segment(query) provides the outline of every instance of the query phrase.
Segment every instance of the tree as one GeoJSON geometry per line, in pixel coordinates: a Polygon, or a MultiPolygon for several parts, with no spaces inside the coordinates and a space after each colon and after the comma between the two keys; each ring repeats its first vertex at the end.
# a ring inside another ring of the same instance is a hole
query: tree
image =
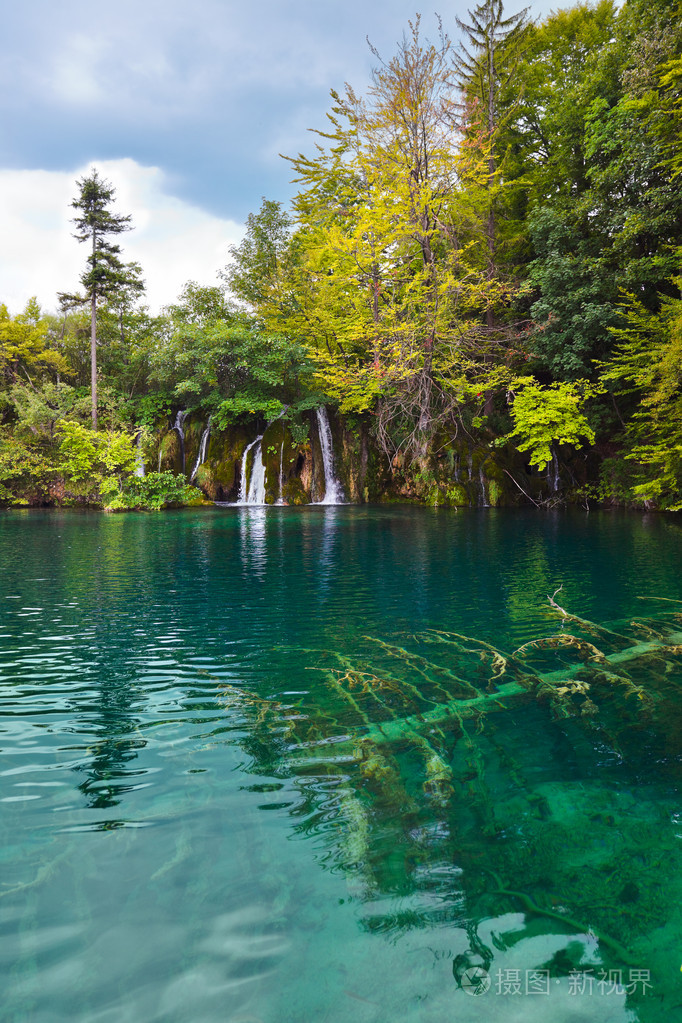
{"type": "MultiPolygon", "coordinates": [[[[488,252],[488,273],[492,282],[496,274],[497,229],[495,203],[499,193],[498,169],[501,159],[497,139],[502,119],[501,95],[515,74],[528,24],[527,15],[528,7],[505,19],[503,0],[484,0],[477,7],[468,11],[469,23],[455,19],[468,44],[462,43],[454,61],[456,79],[464,95],[465,129],[469,133],[478,131],[487,142],[487,159],[488,167],[487,186],[489,193],[486,229],[488,252]]],[[[489,329],[494,327],[494,304],[489,300],[486,310],[486,321],[489,329]]]]}
{"type": "Polygon", "coordinates": [[[50,372],[57,374],[68,371],[68,367],[62,355],[48,347],[47,324],[42,315],[36,299],[32,298],[28,302],[23,312],[12,318],[5,305],[0,303],[0,385],[14,383],[25,378],[32,388],[35,374],[42,376],[50,372]]]}
{"type": "Polygon", "coordinates": [[[223,426],[242,416],[257,414],[269,420],[278,416],[286,406],[296,410],[312,372],[311,364],[302,345],[264,328],[230,303],[220,287],[200,287],[195,282],[187,282],[177,303],[167,307],[163,344],[158,346],[151,359],[151,378],[175,403],[180,402],[183,408],[200,408],[211,413],[214,426],[223,426]]]}
{"type": "MultiPolygon", "coordinates": [[[[635,465],[635,484],[631,493],[636,499],[655,500],[659,507],[677,511],[682,510],[682,299],[663,296],[661,311],[653,314],[635,297],[629,296],[623,310],[626,325],[610,330],[618,344],[611,359],[602,365],[602,380],[614,383],[620,391],[639,402],[625,430],[626,458],[635,465]]],[[[682,288],[682,279],[676,278],[670,283],[678,289],[682,288]]]]}
{"type": "Polygon", "coordinates": [[[219,275],[226,283],[234,296],[255,308],[262,307],[269,299],[271,290],[281,269],[282,262],[286,259],[290,238],[290,219],[279,202],[263,198],[261,208],[258,212],[249,214],[246,221],[246,232],[241,244],[230,248],[231,262],[219,275]]]}
{"type": "Polygon", "coordinates": [[[675,121],[675,79],[668,77],[681,43],[676,5],[668,0],[629,0],[618,12],[610,0],[602,0],[595,6],[582,5],[556,13],[530,32],[525,58],[519,74],[524,96],[503,135],[522,173],[530,181],[527,234],[532,246],[525,300],[536,328],[529,343],[540,370],[562,380],[594,374],[593,359],[607,359],[615,337],[608,328],[620,325],[619,292],[633,293],[651,312],[659,309],[662,296],[676,294],[670,278],[679,270],[675,249],[682,241],[682,180],[675,178],[670,142],[679,148],[679,127],[675,121]]]}
{"type": "Polygon", "coordinates": [[[75,236],[80,242],[91,241],[91,251],[87,261],[87,267],[80,279],[90,304],[91,320],[91,374],[92,428],[97,430],[97,323],[96,318],[98,302],[111,295],[118,294],[131,285],[131,270],[119,260],[120,246],[109,241],[107,236],[119,234],[130,229],[131,215],[113,214],[108,208],[114,199],[115,191],[111,184],[99,177],[97,170],[93,169],[91,175],[78,181],[79,195],[70,205],[80,213],[73,221],[77,229],[75,236]]]}
{"type": "Polygon", "coordinates": [[[312,158],[300,155],[291,161],[301,187],[293,202],[297,229],[292,239],[299,264],[286,285],[296,284],[296,301],[284,330],[307,343],[318,366],[320,386],[345,412],[374,414],[377,433],[386,454],[424,459],[433,434],[441,427],[455,428],[463,402],[468,400],[467,377],[475,361],[481,369],[480,308],[490,296],[484,238],[480,228],[486,198],[487,161],[466,150],[462,156],[457,149],[458,134],[451,119],[452,91],[448,40],[442,34],[437,45],[422,42],[417,18],[392,59],[378,62],[366,99],[358,97],[349,86],[343,96],[334,92],[328,132],[315,132],[323,141],[312,158]]]}
{"type": "Polygon", "coordinates": [[[604,358],[613,344],[608,328],[618,323],[619,313],[617,308],[618,292],[612,268],[606,266],[596,239],[562,214],[562,209],[548,205],[534,212],[529,219],[529,234],[537,257],[527,267],[528,282],[533,288],[534,301],[529,309],[535,326],[530,342],[530,349],[538,370],[550,372],[556,380],[569,380],[594,375],[593,362],[595,357],[604,358]]]}
{"type": "Polygon", "coordinates": [[[584,401],[598,393],[599,388],[582,381],[571,383],[557,382],[547,387],[541,387],[533,377],[524,377],[512,382],[515,392],[512,408],[513,432],[510,436],[515,439],[519,450],[530,452],[530,464],[542,471],[554,457],[554,443],[570,444],[580,449],[583,436],[592,444],[595,439],[594,431],[590,425],[584,411],[584,401]]]}
{"type": "Polygon", "coordinates": [[[515,72],[509,91],[504,91],[500,100],[506,112],[497,141],[505,155],[506,173],[527,180],[526,203],[532,207],[563,202],[570,207],[588,186],[585,146],[585,121],[596,93],[615,103],[618,95],[618,67],[609,75],[609,67],[618,62],[611,51],[618,15],[612,0],[598,0],[595,4],[582,3],[553,13],[541,23],[528,26],[524,36],[524,59],[515,72]]]}

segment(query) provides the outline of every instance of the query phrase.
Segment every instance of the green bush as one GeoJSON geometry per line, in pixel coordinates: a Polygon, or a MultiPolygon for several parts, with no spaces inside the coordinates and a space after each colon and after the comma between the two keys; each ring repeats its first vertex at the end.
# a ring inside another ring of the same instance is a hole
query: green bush
{"type": "Polygon", "coordinates": [[[0,503],[24,504],[31,495],[43,488],[54,473],[54,467],[39,448],[33,448],[22,441],[10,435],[7,431],[0,429],[0,503]]]}
{"type": "Polygon", "coordinates": [[[125,482],[121,493],[116,495],[106,506],[108,510],[140,509],[157,510],[170,506],[177,506],[196,503],[198,495],[196,488],[188,485],[184,476],[167,471],[162,472],[151,472],[143,477],[131,476],[125,482]]]}

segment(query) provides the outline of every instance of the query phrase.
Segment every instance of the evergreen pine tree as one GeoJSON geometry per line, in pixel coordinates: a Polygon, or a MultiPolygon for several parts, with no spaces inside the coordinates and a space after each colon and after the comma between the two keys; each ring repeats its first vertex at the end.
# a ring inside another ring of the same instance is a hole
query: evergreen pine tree
{"type": "Polygon", "coordinates": [[[114,199],[115,191],[111,184],[99,177],[97,170],[93,169],[91,175],[78,181],[79,195],[70,205],[80,213],[73,221],[77,229],[75,236],[79,241],[90,241],[92,248],[87,260],[87,267],[80,279],[90,304],[91,314],[91,370],[92,428],[97,430],[97,331],[96,314],[98,301],[122,290],[130,282],[130,271],[120,259],[120,246],[108,240],[106,236],[119,234],[130,229],[131,215],[112,214],[108,208],[114,199]]]}
{"type": "MultiPolygon", "coordinates": [[[[465,39],[454,59],[456,79],[464,95],[465,107],[474,104],[478,107],[480,126],[487,136],[488,150],[488,186],[490,194],[486,229],[489,258],[489,275],[494,276],[496,260],[496,222],[494,198],[494,186],[498,160],[495,144],[495,138],[500,122],[500,95],[512,76],[519,59],[523,37],[528,24],[527,7],[517,13],[505,18],[503,0],[485,0],[468,13],[469,23],[456,17],[456,22],[465,39]]],[[[490,302],[486,311],[488,327],[493,327],[493,308],[490,302]]]]}

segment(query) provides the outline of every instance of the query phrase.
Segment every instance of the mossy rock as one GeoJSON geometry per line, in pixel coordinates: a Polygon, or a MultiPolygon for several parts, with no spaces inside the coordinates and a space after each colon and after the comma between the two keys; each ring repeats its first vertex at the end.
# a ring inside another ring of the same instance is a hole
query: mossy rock
{"type": "Polygon", "coordinates": [[[488,480],[488,499],[490,506],[497,507],[501,502],[504,495],[502,489],[496,479],[492,478],[488,480]]]}
{"type": "Polygon", "coordinates": [[[310,496],[306,491],[300,478],[294,476],[285,483],[283,489],[283,498],[286,503],[290,505],[305,505],[311,503],[310,496]]]}
{"type": "Polygon", "coordinates": [[[195,481],[209,499],[215,501],[236,501],[239,494],[241,461],[244,449],[254,438],[245,427],[237,426],[222,430],[212,430],[209,439],[206,460],[198,469],[195,481]]]}
{"type": "Polygon", "coordinates": [[[373,449],[370,438],[370,417],[352,416],[349,421],[339,416],[341,431],[341,444],[336,454],[336,473],[346,496],[352,503],[360,503],[377,499],[389,484],[389,477],[386,472],[387,464],[386,459],[373,449]]]}
{"type": "Polygon", "coordinates": [[[195,481],[203,493],[209,497],[211,501],[219,500],[220,486],[211,467],[205,463],[198,468],[195,481]]]}
{"type": "Polygon", "coordinates": [[[168,470],[177,474],[182,472],[182,453],[180,441],[177,431],[173,430],[165,434],[161,441],[159,452],[158,470],[163,472],[168,470]]]}
{"type": "Polygon", "coordinates": [[[183,506],[192,508],[201,507],[212,507],[213,502],[211,500],[207,500],[201,491],[197,490],[196,497],[188,499],[183,502],[183,506]]]}
{"type": "Polygon", "coordinates": [[[443,494],[443,503],[449,506],[456,507],[461,507],[469,505],[469,495],[466,488],[461,483],[455,483],[444,487],[443,494]]]}
{"type": "Polygon", "coordinates": [[[188,417],[184,424],[185,444],[185,472],[189,480],[198,457],[202,436],[207,424],[205,419],[198,418],[194,419],[188,417]]]}
{"type": "Polygon", "coordinates": [[[265,468],[266,503],[271,504],[282,498],[287,501],[284,492],[289,481],[298,477],[305,458],[304,449],[294,444],[289,428],[283,419],[278,419],[267,427],[262,440],[262,456],[265,468]],[[282,478],[282,493],[280,496],[280,471],[282,478]]]}

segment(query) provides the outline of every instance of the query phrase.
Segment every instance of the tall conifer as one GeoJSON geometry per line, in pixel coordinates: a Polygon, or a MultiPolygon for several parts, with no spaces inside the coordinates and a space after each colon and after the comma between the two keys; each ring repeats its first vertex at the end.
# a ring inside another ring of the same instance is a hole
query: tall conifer
{"type": "Polygon", "coordinates": [[[79,194],[70,205],[80,213],[73,221],[77,229],[75,236],[80,242],[91,241],[91,252],[87,260],[87,267],[80,279],[90,304],[91,314],[91,370],[92,428],[97,430],[97,333],[96,314],[98,301],[120,290],[130,282],[129,268],[125,266],[119,258],[120,246],[107,240],[107,236],[119,234],[130,229],[131,215],[112,214],[108,208],[114,198],[115,190],[110,183],[100,178],[94,167],[91,175],[78,181],[79,194]]]}

